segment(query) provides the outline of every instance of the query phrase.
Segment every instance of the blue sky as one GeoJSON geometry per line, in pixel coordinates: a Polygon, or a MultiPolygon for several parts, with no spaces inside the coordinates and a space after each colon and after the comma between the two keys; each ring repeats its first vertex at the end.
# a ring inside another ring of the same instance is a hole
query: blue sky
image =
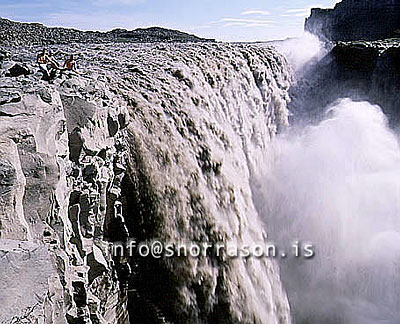
{"type": "Polygon", "coordinates": [[[278,39],[300,35],[303,29],[304,19],[309,13],[311,7],[333,7],[337,1],[333,0],[201,0],[194,1],[190,0],[46,0],[0,0],[0,17],[26,22],[38,22],[51,26],[58,26],[73,27],[86,30],[108,30],[119,27],[129,29],[140,27],[159,26],[177,29],[206,37],[227,41],[248,41],[278,39]]]}

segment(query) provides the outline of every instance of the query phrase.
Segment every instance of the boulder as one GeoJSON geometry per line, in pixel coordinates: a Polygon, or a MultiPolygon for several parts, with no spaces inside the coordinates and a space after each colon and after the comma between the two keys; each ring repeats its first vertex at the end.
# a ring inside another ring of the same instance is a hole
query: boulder
{"type": "MultiPolygon", "coordinates": [[[[15,92],[4,91],[0,91],[0,106],[9,103],[15,103],[21,101],[21,96],[19,93],[15,92]]],[[[1,111],[0,113],[1,115],[1,111]]]]}
{"type": "Polygon", "coordinates": [[[16,63],[18,64],[13,65],[9,70],[8,68],[8,73],[5,75],[8,77],[17,77],[22,75],[26,76],[32,73],[31,72],[26,66],[16,63]]]}

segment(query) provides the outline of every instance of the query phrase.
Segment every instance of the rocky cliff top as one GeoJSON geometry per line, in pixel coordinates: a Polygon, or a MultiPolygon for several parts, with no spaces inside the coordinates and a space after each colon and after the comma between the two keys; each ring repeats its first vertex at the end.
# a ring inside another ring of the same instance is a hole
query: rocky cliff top
{"type": "Polygon", "coordinates": [[[141,28],[133,30],[117,29],[108,32],[88,31],[81,31],[76,29],[56,27],[47,27],[38,23],[25,23],[15,22],[4,18],[0,18],[0,44],[11,46],[40,45],[62,44],[75,43],[97,43],[120,42],[134,42],[138,43],[155,42],[200,42],[213,41],[182,32],[158,27],[145,28],[141,28]]]}
{"type": "Polygon", "coordinates": [[[316,8],[312,9],[310,17],[305,21],[305,30],[317,35],[323,38],[335,41],[347,41],[364,39],[365,40],[376,40],[380,39],[400,37],[400,1],[396,0],[344,0],[336,5],[334,9],[324,9],[316,8]]]}

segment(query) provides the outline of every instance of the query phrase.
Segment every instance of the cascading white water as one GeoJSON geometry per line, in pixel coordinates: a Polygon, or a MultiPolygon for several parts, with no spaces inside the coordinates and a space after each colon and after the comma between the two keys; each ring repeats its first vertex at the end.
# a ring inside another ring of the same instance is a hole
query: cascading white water
{"type": "Polygon", "coordinates": [[[273,42],[274,46],[282,53],[284,54],[296,72],[301,75],[304,71],[309,66],[311,62],[320,60],[323,56],[327,54],[327,49],[324,43],[319,41],[318,37],[312,34],[305,32],[301,37],[295,38],[290,38],[283,41],[273,42]]]}
{"type": "Polygon", "coordinates": [[[259,180],[261,184],[258,205],[273,238],[281,246],[287,246],[296,240],[313,242],[317,254],[311,261],[289,258],[281,261],[281,267],[284,284],[288,292],[295,323],[349,323],[353,324],[380,323],[397,323],[400,316],[398,291],[400,284],[400,275],[398,268],[400,261],[400,150],[396,135],[388,128],[386,119],[380,108],[365,102],[355,102],[344,98],[327,111],[326,118],[317,125],[284,134],[275,141],[269,155],[270,163],[259,180]]]}
{"type": "MultiPolygon", "coordinates": [[[[57,204],[43,212],[60,235],[61,263],[53,264],[59,270],[60,280],[51,286],[49,291],[56,290],[60,297],[66,296],[65,308],[72,320],[82,321],[101,317],[109,324],[127,318],[124,307],[111,306],[109,311],[102,306],[116,305],[118,298],[108,287],[112,285],[118,294],[117,283],[110,282],[106,277],[90,282],[93,273],[106,267],[108,262],[89,243],[89,228],[94,227],[88,210],[104,210],[102,204],[103,190],[93,191],[96,172],[103,179],[104,157],[110,164],[105,176],[111,180],[107,197],[106,238],[123,240],[127,232],[138,242],[158,240],[164,243],[184,243],[236,245],[263,246],[268,239],[252,200],[251,182],[252,172],[279,129],[284,129],[288,123],[287,104],[292,75],[285,58],[273,49],[262,44],[122,44],[74,44],[62,46],[61,52],[78,53],[86,76],[57,80],[49,89],[54,106],[41,101],[39,94],[43,85],[35,74],[28,77],[34,90],[19,106],[11,107],[9,111],[31,109],[40,114],[43,105],[58,112],[70,134],[63,133],[60,158],[52,149],[38,154],[38,162],[63,158],[60,190],[57,194],[57,204]],[[119,107],[127,107],[129,114],[122,114],[119,107]],[[122,216],[120,205],[113,201],[118,198],[122,205],[122,216]],[[117,132],[122,129],[123,139],[117,132]]],[[[131,262],[132,275],[128,293],[129,315],[133,323],[194,323],[290,324],[290,310],[276,264],[266,258],[237,258],[211,251],[207,255],[139,258],[134,252],[131,262]]],[[[116,261],[114,265],[121,284],[128,277],[125,265],[116,261]]],[[[5,84],[12,83],[18,93],[26,92],[25,79],[20,82],[9,78],[5,84]]],[[[6,299],[12,297],[15,281],[6,281],[6,299]]],[[[33,183],[42,185],[54,180],[50,173],[33,183]]],[[[41,122],[34,118],[33,129],[40,128],[41,122]]],[[[16,148],[12,161],[20,161],[16,148]]],[[[32,58],[32,48],[22,52],[32,58]]],[[[36,235],[42,239],[43,231],[37,230],[36,235]]],[[[15,121],[15,131],[19,134],[19,124],[15,121]]],[[[58,310],[65,306],[61,299],[58,310]]],[[[31,144],[26,146],[31,155],[31,144]]],[[[13,230],[17,223],[10,222],[13,230]]]]}
{"type": "MultiPolygon", "coordinates": [[[[288,118],[286,106],[292,75],[284,57],[272,48],[264,45],[226,44],[188,44],[122,45],[117,48],[96,47],[96,66],[87,68],[95,71],[98,64],[115,76],[117,86],[116,92],[121,92],[131,108],[127,139],[131,146],[130,155],[132,187],[139,189],[124,189],[131,201],[128,210],[140,209],[140,215],[126,215],[129,230],[143,240],[161,239],[168,242],[229,243],[252,246],[266,243],[266,235],[253,203],[250,182],[252,170],[278,130],[286,127],[288,118]],[[143,184],[135,179],[144,179],[143,184]]],[[[201,256],[197,258],[174,258],[156,259],[150,266],[141,264],[138,270],[148,278],[139,292],[159,308],[169,321],[176,323],[210,323],[291,324],[287,295],[283,291],[277,266],[268,259],[201,256]]],[[[93,62],[92,58],[81,61],[93,62]]]]}

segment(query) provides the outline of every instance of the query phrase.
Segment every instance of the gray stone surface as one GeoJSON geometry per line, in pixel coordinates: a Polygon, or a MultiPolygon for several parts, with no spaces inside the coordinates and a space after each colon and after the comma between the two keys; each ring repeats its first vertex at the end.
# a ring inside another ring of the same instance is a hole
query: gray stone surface
{"type": "MultiPolygon", "coordinates": [[[[127,323],[128,316],[124,294],[120,288],[120,284],[113,274],[111,257],[107,242],[103,238],[103,230],[105,197],[112,188],[113,172],[112,162],[116,157],[123,160],[124,148],[115,148],[115,143],[123,135],[117,131],[112,137],[108,135],[107,116],[117,120],[118,116],[126,114],[127,110],[123,104],[109,110],[98,97],[100,88],[105,89],[105,84],[94,79],[68,75],[51,84],[42,80],[40,73],[11,77],[5,73],[14,63],[9,58],[3,63],[0,80],[1,103],[0,109],[0,242],[11,242],[15,245],[21,244],[21,249],[5,247],[1,260],[2,273],[5,277],[2,283],[0,297],[8,312],[1,312],[2,323],[85,323],[127,323]],[[82,141],[81,148],[74,159],[70,159],[70,152],[74,152],[69,139],[74,132],[80,132],[82,141]],[[110,176],[99,183],[100,171],[106,163],[110,176]],[[93,177],[81,177],[88,168],[93,168],[93,177]],[[77,201],[70,201],[75,192],[79,196],[77,201]],[[101,158],[97,155],[104,149],[107,153],[101,158]],[[84,197],[91,201],[87,204],[84,197]]],[[[24,61],[30,70],[35,71],[34,54],[20,50],[10,52],[16,61],[24,61]],[[24,60],[23,54],[33,55],[29,60],[24,60]]]]}
{"type": "Polygon", "coordinates": [[[19,323],[29,324],[32,323],[45,323],[46,319],[45,301],[49,290],[49,280],[57,278],[56,270],[51,263],[51,256],[46,246],[28,242],[0,239],[0,271],[1,275],[0,290],[0,302],[1,306],[0,319],[0,323],[8,324],[19,323]]]}

